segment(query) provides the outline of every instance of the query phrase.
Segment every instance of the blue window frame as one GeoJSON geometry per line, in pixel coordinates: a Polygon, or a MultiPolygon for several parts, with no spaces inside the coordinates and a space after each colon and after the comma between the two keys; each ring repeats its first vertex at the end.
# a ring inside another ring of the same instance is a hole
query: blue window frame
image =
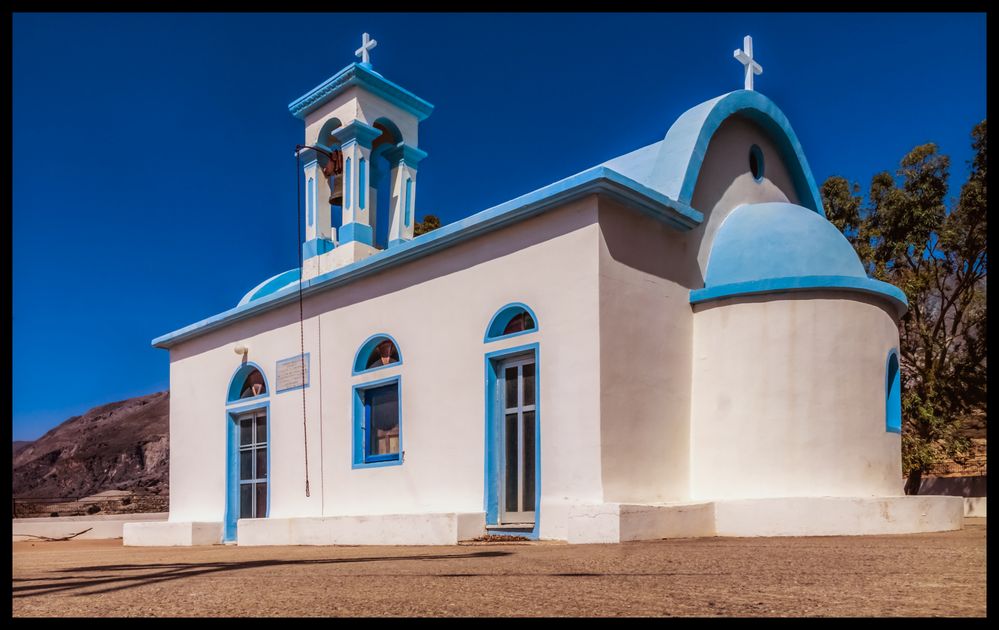
{"type": "Polygon", "coordinates": [[[506,305],[497,311],[488,324],[484,342],[489,342],[525,334],[537,332],[538,326],[537,319],[532,309],[523,303],[516,302],[506,305]]]}
{"type": "Polygon", "coordinates": [[[885,415],[887,432],[901,433],[902,418],[901,413],[901,388],[899,362],[896,351],[892,350],[889,354],[886,366],[886,410],[885,415]]]}
{"type": "Polygon", "coordinates": [[[353,417],[354,421],[353,452],[353,468],[398,465],[402,463],[401,376],[397,376],[356,385],[353,389],[353,417]]]}

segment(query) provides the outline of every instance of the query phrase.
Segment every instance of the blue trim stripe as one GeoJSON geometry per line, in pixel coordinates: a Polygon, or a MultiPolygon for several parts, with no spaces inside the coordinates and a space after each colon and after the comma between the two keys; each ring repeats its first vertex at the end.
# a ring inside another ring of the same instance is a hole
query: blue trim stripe
{"type": "Polygon", "coordinates": [[[872,279],[849,276],[803,276],[795,277],[773,278],[727,284],[690,291],[689,302],[694,304],[743,295],[787,292],[822,289],[852,291],[863,293],[886,299],[894,308],[898,316],[902,316],[907,310],[907,301],[904,293],[893,285],[872,279]]]}
{"type": "Polygon", "coordinates": [[[360,242],[369,245],[373,245],[373,232],[370,225],[354,221],[342,225],[339,232],[340,240],[340,245],[353,241],[360,242]]]}
{"type": "Polygon", "coordinates": [[[433,105],[383,77],[369,66],[356,62],[349,65],[287,106],[291,114],[301,119],[352,86],[357,85],[378,96],[390,103],[417,117],[419,121],[425,120],[433,110],[433,105]]]}
{"type": "Polygon", "coordinates": [[[769,98],[754,90],[738,90],[697,105],[680,116],[669,130],[659,150],[649,181],[657,182],[659,190],[685,204],[690,204],[701,167],[711,139],[722,123],[731,116],[737,114],[743,115],[762,127],[774,141],[790,173],[801,204],[825,217],[818,189],[800,143],[786,116],[769,98]]]}
{"type": "Polygon", "coordinates": [[[306,241],[302,246],[303,256],[303,260],[307,260],[316,256],[332,251],[335,247],[333,241],[323,238],[316,238],[306,241]]]}
{"type": "MultiPolygon", "coordinates": [[[[594,194],[604,194],[673,228],[685,231],[697,226],[703,221],[703,215],[685,204],[681,204],[605,166],[598,166],[535,191],[412,239],[351,264],[305,281],[303,291],[305,296],[329,289],[439,251],[562,205],[570,201],[594,194]]],[[[180,342],[291,302],[298,299],[297,283],[260,300],[255,300],[156,338],[152,342],[153,347],[168,348],[180,342]]]]}

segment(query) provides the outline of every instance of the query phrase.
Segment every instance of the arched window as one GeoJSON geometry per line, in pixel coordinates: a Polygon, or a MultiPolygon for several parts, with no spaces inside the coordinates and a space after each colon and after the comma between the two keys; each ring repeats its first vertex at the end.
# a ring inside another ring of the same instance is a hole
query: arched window
{"type": "Polygon", "coordinates": [[[886,369],[886,431],[901,433],[901,384],[899,363],[896,351],[892,350],[889,354],[886,369]]]}
{"type": "Polygon", "coordinates": [[[535,332],[538,330],[537,320],[532,310],[523,303],[513,303],[505,306],[496,313],[488,325],[484,341],[489,342],[508,337],[535,332]]]}
{"type": "Polygon", "coordinates": [[[228,391],[227,402],[233,402],[245,399],[266,396],[268,392],[267,383],[259,366],[249,362],[240,367],[232,377],[228,391]]]}
{"type": "Polygon", "coordinates": [[[402,358],[394,339],[387,335],[374,335],[364,342],[354,358],[353,374],[357,374],[402,363],[402,358]]]}
{"type": "Polygon", "coordinates": [[[239,366],[231,378],[227,394],[226,410],[227,428],[226,449],[226,501],[223,540],[234,541],[237,535],[237,520],[247,518],[266,518],[269,514],[270,495],[269,488],[270,457],[269,452],[269,391],[264,373],[259,365],[247,361],[239,366]]]}
{"type": "MultiPolygon", "coordinates": [[[[353,387],[353,468],[395,465],[402,464],[401,374],[374,380],[359,380],[353,387]]],[[[369,373],[381,369],[397,367],[403,363],[395,340],[387,335],[381,334],[372,336],[362,344],[354,359],[353,372],[355,376],[369,373]]]]}

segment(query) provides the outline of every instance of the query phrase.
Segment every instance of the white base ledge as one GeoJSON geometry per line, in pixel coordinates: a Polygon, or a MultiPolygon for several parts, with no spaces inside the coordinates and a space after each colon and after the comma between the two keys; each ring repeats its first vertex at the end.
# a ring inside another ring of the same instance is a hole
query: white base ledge
{"type": "Polygon", "coordinates": [[[965,517],[986,517],[987,499],[986,497],[964,497],[965,517]]]}
{"type": "Polygon", "coordinates": [[[128,546],[178,546],[209,545],[221,543],[224,525],[220,522],[177,522],[163,521],[161,522],[145,522],[125,523],[123,529],[123,545],[128,546]]]}
{"type": "Polygon", "coordinates": [[[613,503],[575,506],[570,510],[568,524],[568,543],[613,543],[626,541],[684,537],[723,536],[736,537],[775,536],[832,536],[896,534],[956,530],[962,529],[965,506],[962,497],[930,496],[901,496],[897,497],[807,497],[752,499],[663,504],[619,504],[613,503]]]}
{"type": "Polygon", "coordinates": [[[242,519],[237,522],[237,541],[240,546],[284,545],[455,545],[460,541],[482,536],[485,532],[485,513],[441,513],[290,518],[242,519]]]}

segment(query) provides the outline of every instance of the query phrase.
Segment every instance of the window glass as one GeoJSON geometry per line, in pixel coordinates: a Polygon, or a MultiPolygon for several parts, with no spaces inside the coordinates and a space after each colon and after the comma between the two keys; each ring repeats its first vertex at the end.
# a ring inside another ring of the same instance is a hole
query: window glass
{"type": "Polygon", "coordinates": [[[256,450],[256,465],[255,474],[257,479],[263,479],[267,477],[267,448],[260,448],[256,450]]]}
{"type": "Polygon", "coordinates": [[[534,434],[535,424],[535,411],[524,411],[523,416],[523,468],[524,472],[523,487],[523,503],[525,511],[533,510],[535,503],[535,438],[534,434]]]}
{"type": "Polygon", "coordinates": [[[253,463],[252,457],[253,453],[252,450],[244,450],[240,452],[240,480],[249,480],[253,479],[253,471],[252,467],[253,463]]]}
{"type": "Polygon", "coordinates": [[[259,416],[256,420],[256,443],[261,444],[267,442],[267,431],[266,416],[259,416]]]}
{"type": "Polygon", "coordinates": [[[240,398],[247,398],[261,395],[267,392],[263,377],[259,371],[255,369],[246,375],[241,391],[240,398]]]}
{"type": "Polygon", "coordinates": [[[518,498],[518,468],[517,464],[520,460],[518,450],[518,413],[514,413],[505,415],[505,461],[507,469],[505,473],[505,496],[506,500],[505,507],[506,511],[511,512],[519,511],[518,498]]]}
{"type": "Polygon", "coordinates": [[[368,454],[373,455],[385,455],[399,453],[399,426],[398,383],[393,384],[368,390],[365,393],[368,421],[368,433],[369,437],[368,454]]]}
{"type": "Polygon", "coordinates": [[[538,330],[538,324],[527,307],[519,303],[511,303],[500,309],[491,319],[486,331],[485,342],[493,341],[509,335],[534,331],[538,330]]]}
{"type": "Polygon", "coordinates": [[[253,423],[252,419],[245,419],[240,421],[240,446],[253,444],[253,423]]]}
{"type": "Polygon", "coordinates": [[[506,398],[506,408],[509,409],[516,408],[518,403],[517,398],[517,367],[509,367],[505,369],[505,374],[504,378],[505,382],[506,398]]]}
{"type": "Polygon", "coordinates": [[[535,404],[535,364],[531,363],[532,364],[526,364],[522,367],[523,373],[523,405],[527,406],[535,404]]]}
{"type": "Polygon", "coordinates": [[[533,329],[535,326],[534,322],[529,313],[523,311],[512,318],[506,326],[503,332],[504,335],[533,329]]]}
{"type": "Polygon", "coordinates": [[[398,362],[399,361],[398,352],[394,344],[390,340],[386,339],[373,348],[370,354],[365,365],[365,369],[369,369],[398,362]]]}
{"type": "Polygon", "coordinates": [[[252,518],[254,514],[253,509],[253,484],[242,484],[240,487],[240,518],[252,518]]]}

